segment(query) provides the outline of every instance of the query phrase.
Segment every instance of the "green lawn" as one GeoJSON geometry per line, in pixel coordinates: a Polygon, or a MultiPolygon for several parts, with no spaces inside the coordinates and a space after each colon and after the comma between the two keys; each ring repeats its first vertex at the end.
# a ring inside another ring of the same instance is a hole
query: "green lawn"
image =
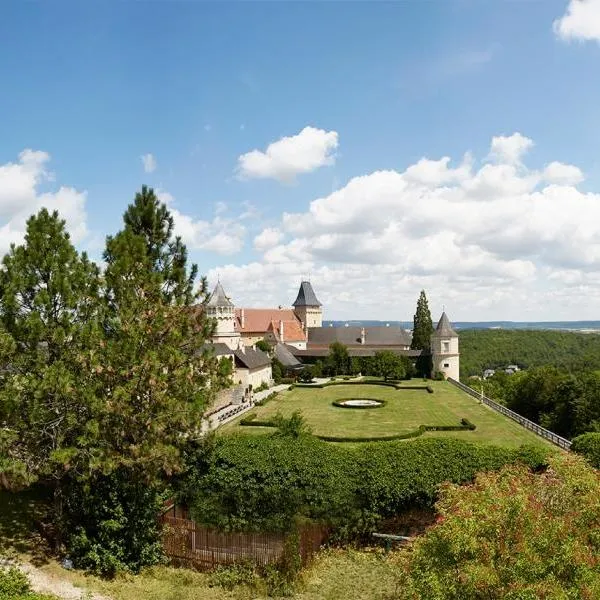
{"type": "MultiPolygon", "coordinates": [[[[423,436],[448,436],[466,440],[511,446],[518,446],[525,443],[535,443],[546,445],[545,441],[516,423],[485,406],[447,382],[432,381],[427,383],[434,389],[433,395],[424,390],[405,390],[373,385],[340,385],[320,389],[298,388],[283,392],[264,406],[254,409],[259,420],[269,419],[280,411],[286,417],[299,409],[315,435],[350,437],[368,437],[392,435],[410,432],[422,425],[458,425],[463,417],[476,425],[475,431],[426,432],[423,436]],[[385,406],[373,409],[348,409],[331,406],[333,401],[348,398],[370,398],[386,400],[385,406]]],[[[241,431],[252,434],[268,432],[268,428],[239,426],[241,417],[223,427],[222,432],[241,431]]],[[[420,379],[411,385],[424,385],[420,379]]]]}

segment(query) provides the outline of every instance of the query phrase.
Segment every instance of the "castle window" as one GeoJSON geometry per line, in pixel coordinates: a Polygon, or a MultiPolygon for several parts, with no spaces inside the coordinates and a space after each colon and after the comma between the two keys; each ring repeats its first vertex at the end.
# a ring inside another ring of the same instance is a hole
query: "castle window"
{"type": "Polygon", "coordinates": [[[450,347],[449,349],[450,344],[449,341],[444,341],[442,342],[443,346],[443,352],[447,353],[448,352],[450,351],[450,347]]]}
{"type": "Polygon", "coordinates": [[[444,368],[449,368],[450,366],[450,364],[449,363],[445,363],[443,364],[444,368]]]}

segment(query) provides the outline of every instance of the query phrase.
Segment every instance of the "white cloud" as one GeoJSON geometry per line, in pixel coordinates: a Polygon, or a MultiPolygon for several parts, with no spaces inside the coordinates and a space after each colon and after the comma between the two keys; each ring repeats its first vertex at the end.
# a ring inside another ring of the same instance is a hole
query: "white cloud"
{"type": "Polygon", "coordinates": [[[58,210],[62,218],[66,221],[68,230],[74,242],[80,242],[87,234],[85,205],[87,192],[80,192],[71,187],[61,186],[55,191],[40,192],[40,184],[52,182],[55,176],[45,168],[51,157],[45,152],[26,149],[19,154],[18,161],[0,165],[0,253],[3,254],[8,250],[11,243],[19,243],[23,240],[27,219],[44,207],[51,211],[58,210]]]}
{"type": "Polygon", "coordinates": [[[262,254],[260,260],[249,264],[218,266],[222,280],[236,301],[263,306],[270,298],[273,304],[291,303],[299,278],[311,272],[314,286],[330,317],[411,319],[417,292],[425,287],[435,310],[444,302],[455,318],[469,319],[490,318],[596,318],[590,298],[600,299],[600,277],[593,279],[593,274],[600,269],[600,194],[579,191],[576,186],[584,177],[579,167],[554,161],[533,170],[522,162],[533,141],[520,134],[493,138],[490,154],[494,161],[477,165],[469,153],[454,166],[450,157],[422,159],[402,171],[377,171],[350,179],[344,187],[313,201],[302,212],[282,214],[281,221],[262,231],[254,240],[254,248],[262,254]],[[564,282],[579,282],[583,279],[589,289],[585,302],[575,293],[570,306],[559,292],[564,282]]]}
{"type": "Polygon", "coordinates": [[[284,236],[280,230],[275,228],[266,228],[254,238],[254,248],[259,251],[265,251],[275,246],[281,242],[284,236]]]}
{"type": "Polygon", "coordinates": [[[522,156],[534,145],[532,140],[517,132],[509,136],[497,136],[492,138],[491,148],[489,157],[496,162],[501,163],[515,165],[519,164],[522,156]]]}
{"type": "Polygon", "coordinates": [[[569,165],[556,161],[552,161],[544,170],[543,175],[544,180],[550,183],[553,183],[565,185],[576,185],[584,180],[584,176],[581,170],[577,166],[569,165]]]}
{"type": "Polygon", "coordinates": [[[157,167],[157,162],[155,158],[152,153],[148,153],[141,156],[141,158],[145,174],[146,173],[151,173],[155,171],[157,167]]]}
{"type": "Polygon", "coordinates": [[[270,144],[264,152],[256,149],[242,155],[238,159],[237,175],[241,178],[269,178],[284,182],[293,182],[298,175],[316,170],[320,167],[334,164],[335,160],[334,153],[338,146],[338,134],[334,131],[327,131],[308,126],[294,136],[284,137],[277,141],[270,144]]]}
{"type": "Polygon", "coordinates": [[[220,216],[224,208],[223,203],[217,203],[215,210],[215,216],[211,221],[194,218],[179,211],[175,206],[175,199],[168,191],[158,189],[157,194],[159,199],[167,204],[174,220],[174,231],[176,235],[180,236],[189,249],[196,250],[208,250],[223,255],[231,255],[240,251],[244,245],[246,229],[240,222],[240,218],[224,218],[220,216]]]}
{"type": "Polygon", "coordinates": [[[553,28],[556,35],[560,38],[567,41],[574,40],[595,40],[600,42],[600,0],[570,0],[565,14],[560,18],[555,20],[553,24],[553,28]]]}

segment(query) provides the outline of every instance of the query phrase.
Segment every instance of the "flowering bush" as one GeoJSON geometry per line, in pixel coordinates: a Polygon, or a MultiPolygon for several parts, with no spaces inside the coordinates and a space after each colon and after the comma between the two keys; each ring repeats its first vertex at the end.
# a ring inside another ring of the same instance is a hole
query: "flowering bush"
{"type": "Polygon", "coordinates": [[[577,455],[551,457],[549,469],[540,475],[520,465],[508,466],[499,471],[479,474],[473,484],[466,486],[443,484],[436,507],[439,513],[438,521],[414,546],[411,553],[403,555],[401,581],[398,587],[401,598],[426,598],[430,600],[478,598],[497,599],[579,598],[584,599],[600,598],[600,475],[577,455]]]}

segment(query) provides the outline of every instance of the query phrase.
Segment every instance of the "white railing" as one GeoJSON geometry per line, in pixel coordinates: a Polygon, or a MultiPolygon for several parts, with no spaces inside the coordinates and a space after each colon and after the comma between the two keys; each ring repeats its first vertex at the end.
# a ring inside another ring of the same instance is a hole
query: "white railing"
{"type": "Polygon", "coordinates": [[[544,428],[504,406],[487,397],[466,385],[448,377],[448,381],[473,397],[479,400],[494,410],[510,418],[529,430],[535,433],[541,437],[563,449],[569,450],[571,446],[571,441],[556,434],[544,428]]]}

